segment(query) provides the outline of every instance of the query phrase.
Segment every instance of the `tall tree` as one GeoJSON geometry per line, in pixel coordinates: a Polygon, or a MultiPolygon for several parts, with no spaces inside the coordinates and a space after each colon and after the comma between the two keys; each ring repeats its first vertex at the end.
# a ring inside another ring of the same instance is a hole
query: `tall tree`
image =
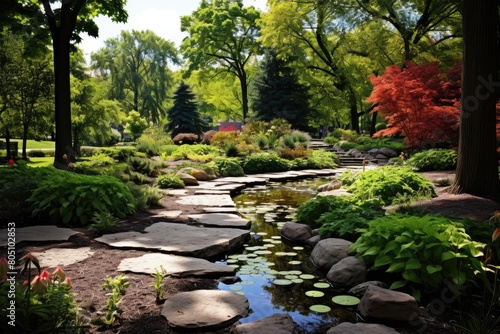
{"type": "Polygon", "coordinates": [[[496,153],[496,136],[495,123],[496,103],[498,99],[500,86],[499,65],[499,5],[497,0],[463,0],[463,22],[464,46],[462,91],[459,148],[455,183],[452,190],[456,193],[468,193],[476,195],[497,195],[500,191],[500,185],[498,173],[498,159],[496,153]]]}
{"type": "Polygon", "coordinates": [[[71,129],[71,103],[70,80],[70,53],[73,43],[81,42],[80,33],[86,33],[94,37],[98,37],[98,28],[93,19],[99,15],[109,16],[115,22],[126,22],[127,16],[124,7],[126,0],[66,0],[62,1],[52,0],[35,0],[25,1],[17,0],[15,5],[10,11],[18,13],[10,17],[17,23],[35,18],[32,29],[35,33],[49,31],[52,41],[52,48],[54,60],[55,107],[56,148],[54,166],[64,168],[67,164],[65,157],[73,155],[71,129]],[[37,8],[35,13],[29,10],[37,8]]]}
{"type": "Polygon", "coordinates": [[[195,96],[188,85],[182,82],[174,94],[174,106],[167,111],[168,115],[168,123],[166,126],[166,131],[171,133],[171,137],[175,137],[178,133],[193,133],[199,136],[209,128],[201,117],[197,109],[197,105],[195,101],[195,96]]]}
{"type": "Polygon", "coordinates": [[[213,68],[219,71],[226,71],[236,76],[240,82],[241,92],[242,117],[244,122],[247,117],[249,111],[248,94],[249,77],[246,69],[250,59],[259,53],[259,45],[257,41],[259,30],[257,23],[261,13],[253,7],[243,7],[242,0],[216,0],[210,1],[202,0],[198,9],[189,16],[182,16],[181,21],[181,30],[190,34],[184,40],[181,46],[181,52],[188,61],[189,71],[204,68],[213,68]]]}
{"type": "Polygon", "coordinates": [[[290,66],[282,59],[278,59],[276,53],[272,50],[267,52],[262,65],[260,75],[255,81],[257,95],[253,104],[253,109],[255,113],[255,118],[266,121],[270,121],[279,118],[287,120],[294,129],[308,130],[307,121],[307,117],[310,111],[308,89],[304,84],[299,83],[298,77],[290,66]]]}
{"type": "Polygon", "coordinates": [[[144,117],[154,123],[158,123],[165,108],[164,104],[169,90],[173,83],[172,74],[168,67],[168,63],[179,64],[177,51],[173,43],[158,36],[151,31],[122,31],[120,37],[106,40],[104,48],[91,55],[93,69],[98,71],[105,77],[110,75],[112,86],[110,98],[120,100],[126,110],[136,110],[144,117]]]}

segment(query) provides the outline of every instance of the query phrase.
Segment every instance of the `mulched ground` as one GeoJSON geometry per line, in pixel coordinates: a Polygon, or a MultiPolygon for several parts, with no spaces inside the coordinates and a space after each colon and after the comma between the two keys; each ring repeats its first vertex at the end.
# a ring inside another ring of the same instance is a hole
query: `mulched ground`
{"type": "MultiPolygon", "coordinates": [[[[119,275],[115,270],[122,259],[143,255],[144,251],[114,249],[93,240],[94,235],[81,228],[81,234],[71,237],[68,242],[58,243],[22,243],[17,246],[20,257],[29,251],[40,252],[50,248],[67,248],[90,247],[94,253],[92,257],[82,262],[64,267],[66,273],[73,280],[73,290],[76,296],[76,300],[81,308],[81,313],[88,321],[100,318],[100,310],[106,305],[106,297],[102,288],[105,277],[119,275]]],[[[89,329],[89,333],[175,333],[160,314],[162,305],[158,305],[155,301],[155,293],[152,286],[153,280],[152,276],[133,274],[128,274],[130,285],[121,305],[123,312],[120,323],[114,327],[106,329],[94,325],[89,329]]],[[[468,195],[455,196],[448,193],[445,188],[439,188],[438,192],[439,196],[431,200],[415,204],[434,213],[447,214],[481,220],[487,220],[495,210],[500,210],[500,203],[491,200],[468,195]]],[[[401,329],[402,333],[414,334],[419,333],[457,333],[449,323],[457,318],[457,311],[447,306],[444,312],[430,312],[422,311],[426,327],[423,331],[420,325],[410,328],[401,329]]],[[[152,219],[150,216],[164,210],[184,210],[184,214],[201,212],[198,207],[181,207],[175,202],[175,197],[166,196],[163,201],[163,207],[152,210],[148,213],[142,213],[131,216],[118,227],[117,231],[140,231],[160,219],[152,219]]],[[[178,292],[199,289],[217,289],[217,281],[213,279],[179,278],[166,278],[164,288],[165,298],[178,292]]],[[[444,177],[454,177],[448,173],[441,173],[424,173],[431,180],[444,177]]],[[[229,328],[218,331],[212,331],[208,333],[225,334],[230,333],[229,328]]],[[[326,333],[328,328],[318,328],[314,334],[326,333]]]]}

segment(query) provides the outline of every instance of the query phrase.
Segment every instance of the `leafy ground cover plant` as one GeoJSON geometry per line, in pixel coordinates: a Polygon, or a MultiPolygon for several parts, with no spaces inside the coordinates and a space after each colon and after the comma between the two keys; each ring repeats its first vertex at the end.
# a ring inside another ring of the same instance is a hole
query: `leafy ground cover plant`
{"type": "Polygon", "coordinates": [[[280,158],[277,154],[269,153],[261,153],[248,156],[243,163],[243,169],[246,173],[253,174],[257,173],[274,172],[278,172],[290,170],[291,166],[287,160],[280,158]]]}
{"type": "Polygon", "coordinates": [[[415,154],[406,161],[411,166],[415,167],[419,171],[447,170],[451,170],[456,167],[457,157],[457,153],[455,150],[447,149],[432,149],[424,151],[415,154]]]}
{"type": "Polygon", "coordinates": [[[119,219],[115,217],[111,213],[107,212],[95,212],[91,219],[92,224],[89,226],[89,230],[101,234],[107,233],[111,232],[119,221],[119,219]]]}
{"type": "Polygon", "coordinates": [[[159,269],[155,267],[155,273],[150,275],[154,278],[153,284],[152,285],[155,291],[156,295],[156,303],[159,304],[163,301],[164,292],[163,288],[164,280],[167,276],[167,272],[163,266],[161,265],[159,269]]]}
{"type": "Polygon", "coordinates": [[[184,180],[183,182],[179,175],[177,175],[169,173],[170,174],[163,174],[159,176],[158,177],[158,188],[163,189],[171,188],[172,189],[180,189],[184,188],[184,180]]]}
{"type": "Polygon", "coordinates": [[[346,188],[360,199],[380,198],[387,205],[392,204],[395,198],[406,195],[411,196],[426,194],[430,197],[435,195],[433,184],[423,176],[405,167],[385,166],[372,170],[357,174],[353,182],[346,188]]]}
{"type": "Polygon", "coordinates": [[[223,177],[232,176],[242,176],[245,174],[243,169],[238,158],[222,157],[217,157],[211,162],[204,165],[213,170],[221,176],[223,177]]]}
{"type": "Polygon", "coordinates": [[[477,272],[483,272],[483,267],[478,258],[483,255],[482,251],[485,244],[473,241],[466,232],[462,224],[451,221],[445,217],[428,215],[421,217],[415,216],[394,214],[369,221],[367,228],[357,230],[362,236],[352,245],[351,250],[363,257],[372,269],[400,275],[400,279],[392,283],[390,289],[409,289],[414,296],[419,300],[421,292],[428,293],[436,292],[442,285],[445,280],[451,281],[457,286],[461,286],[467,282],[472,282],[477,272]]]}
{"type": "Polygon", "coordinates": [[[117,320],[119,321],[121,315],[124,311],[120,308],[120,304],[124,296],[129,285],[128,278],[123,273],[115,277],[107,277],[102,287],[106,292],[107,297],[108,295],[107,303],[104,309],[105,313],[104,324],[109,327],[117,320]]]}
{"type": "Polygon", "coordinates": [[[32,212],[34,217],[46,217],[52,222],[57,223],[61,222],[65,224],[86,225],[94,212],[108,211],[114,213],[118,218],[123,218],[128,214],[133,213],[135,209],[135,202],[128,187],[117,179],[109,176],[90,176],[58,171],[41,182],[28,201],[32,206],[32,212]]]}

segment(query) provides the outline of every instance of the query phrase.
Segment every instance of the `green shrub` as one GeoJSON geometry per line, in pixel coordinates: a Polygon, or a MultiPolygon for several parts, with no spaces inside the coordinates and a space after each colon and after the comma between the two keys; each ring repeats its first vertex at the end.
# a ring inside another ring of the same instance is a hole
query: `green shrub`
{"type": "Polygon", "coordinates": [[[284,159],[291,160],[302,158],[306,157],[310,152],[307,149],[300,145],[299,144],[296,148],[282,147],[284,148],[280,149],[278,153],[279,157],[284,159]]]}
{"type": "Polygon", "coordinates": [[[355,194],[360,199],[380,198],[386,204],[392,204],[394,199],[400,196],[421,196],[428,193],[428,197],[435,196],[433,184],[423,176],[405,167],[400,167],[386,166],[360,173],[356,177],[353,183],[349,186],[347,186],[347,190],[355,194]]]}
{"type": "Polygon", "coordinates": [[[36,149],[38,150],[31,150],[26,152],[26,153],[28,157],[44,157],[46,156],[44,151],[40,149],[36,149]]]}
{"type": "Polygon", "coordinates": [[[360,201],[353,197],[347,196],[335,196],[330,205],[331,207],[328,212],[324,212],[317,221],[320,225],[319,232],[322,237],[340,237],[349,240],[354,241],[358,238],[360,234],[357,229],[366,227],[369,222],[375,218],[385,216],[385,211],[382,207],[382,202],[377,199],[363,200],[360,201]]]}
{"type": "Polygon", "coordinates": [[[442,285],[445,280],[452,280],[458,287],[473,279],[476,271],[482,272],[482,266],[477,257],[482,255],[483,244],[472,240],[466,232],[462,224],[456,223],[440,216],[426,216],[422,217],[398,215],[390,215],[385,217],[378,218],[369,223],[367,228],[360,229],[361,237],[352,245],[351,250],[362,256],[373,269],[401,275],[400,279],[392,283],[391,289],[410,288],[414,296],[418,299],[421,291],[428,293],[436,292],[442,285]]]}
{"type": "Polygon", "coordinates": [[[125,147],[121,148],[107,148],[99,149],[99,151],[97,152],[107,155],[112,158],[118,161],[122,162],[126,161],[129,157],[135,156],[136,152],[137,152],[135,148],[129,147],[125,147]]]}
{"type": "Polygon", "coordinates": [[[127,185],[131,192],[135,200],[136,208],[139,211],[144,211],[151,207],[157,207],[161,205],[161,200],[164,195],[162,191],[154,187],[151,187],[146,185],[140,186],[130,181],[127,185]]]}
{"type": "Polygon", "coordinates": [[[282,147],[286,148],[293,149],[296,147],[296,143],[293,136],[290,134],[286,134],[280,138],[280,143],[282,147]]]}
{"type": "Polygon", "coordinates": [[[147,158],[131,157],[130,156],[127,160],[127,164],[131,167],[133,171],[144,174],[150,176],[156,176],[157,172],[158,169],[162,166],[161,163],[155,162],[147,158]]]}
{"type": "Polygon", "coordinates": [[[381,123],[377,123],[375,126],[375,131],[377,132],[387,128],[387,124],[382,122],[381,123]]]}
{"type": "Polygon", "coordinates": [[[322,140],[327,144],[334,145],[339,143],[339,139],[334,137],[329,136],[327,137],[326,137],[322,140]]]}
{"type": "Polygon", "coordinates": [[[95,212],[91,219],[92,224],[89,226],[89,230],[97,233],[102,234],[112,232],[114,228],[119,221],[114,215],[108,212],[95,212]]]}
{"type": "Polygon", "coordinates": [[[423,151],[415,154],[407,160],[408,164],[414,167],[419,171],[447,170],[455,169],[457,160],[457,154],[455,150],[447,149],[430,149],[432,150],[423,151]]]}
{"type": "Polygon", "coordinates": [[[234,142],[228,142],[225,148],[225,155],[228,157],[236,157],[239,155],[239,151],[238,148],[234,142]]]}
{"type": "Polygon", "coordinates": [[[162,189],[173,188],[173,189],[177,189],[184,188],[185,185],[181,178],[177,175],[173,174],[163,174],[158,177],[158,187],[162,189]]]}
{"type": "Polygon", "coordinates": [[[53,223],[58,223],[82,225],[86,225],[94,212],[107,211],[114,213],[118,218],[123,218],[128,214],[133,212],[135,208],[134,200],[128,188],[114,177],[106,176],[92,176],[82,175],[61,171],[49,177],[41,182],[38,187],[27,201],[32,204],[33,216],[46,217],[53,223]]]}
{"type": "Polygon", "coordinates": [[[353,149],[361,150],[359,149],[362,147],[355,142],[343,142],[339,145],[342,150],[347,151],[353,149]]]}
{"type": "Polygon", "coordinates": [[[175,144],[177,145],[181,145],[185,144],[189,145],[194,144],[200,141],[200,139],[198,135],[193,133],[179,133],[172,139],[175,144]]]}
{"type": "Polygon", "coordinates": [[[310,162],[310,168],[319,169],[335,168],[337,165],[338,157],[334,152],[330,152],[322,150],[313,150],[307,158],[310,162]]]}
{"type": "Polygon", "coordinates": [[[318,221],[321,216],[325,213],[331,211],[334,207],[337,200],[336,200],[335,196],[317,196],[313,198],[300,205],[296,213],[296,217],[295,218],[298,223],[306,224],[314,228],[320,227],[321,225],[318,221]]]}
{"type": "Polygon", "coordinates": [[[307,133],[296,130],[294,130],[291,134],[292,137],[294,142],[297,143],[298,143],[307,148],[309,146],[308,144],[311,139],[311,137],[307,133]]]}
{"type": "Polygon", "coordinates": [[[149,156],[156,156],[160,154],[160,150],[162,146],[169,145],[173,145],[174,143],[171,138],[164,133],[158,129],[147,129],[141,136],[137,141],[136,147],[137,151],[145,153],[149,156]]]}
{"type": "Polygon", "coordinates": [[[290,170],[291,166],[288,161],[279,157],[278,155],[269,153],[257,153],[259,154],[254,154],[247,157],[246,158],[243,164],[243,168],[244,172],[250,174],[255,173],[278,172],[290,170]]]}
{"type": "Polygon", "coordinates": [[[264,150],[267,146],[268,145],[267,138],[265,135],[261,134],[259,135],[257,135],[255,139],[255,144],[262,150],[264,150]]]}
{"type": "Polygon", "coordinates": [[[242,167],[238,158],[216,157],[213,161],[205,165],[212,169],[222,177],[226,177],[230,176],[233,177],[244,176],[244,171],[242,167]]]}
{"type": "Polygon", "coordinates": [[[228,143],[233,142],[237,142],[237,140],[239,136],[239,132],[237,131],[220,131],[215,134],[212,138],[212,140],[211,145],[217,147],[224,150],[228,143]]]}

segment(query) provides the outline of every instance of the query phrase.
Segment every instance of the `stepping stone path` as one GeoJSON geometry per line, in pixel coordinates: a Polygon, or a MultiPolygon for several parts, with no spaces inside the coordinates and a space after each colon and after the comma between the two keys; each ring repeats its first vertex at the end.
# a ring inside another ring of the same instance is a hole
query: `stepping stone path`
{"type": "Polygon", "coordinates": [[[218,277],[230,275],[234,275],[235,271],[235,268],[229,267],[227,265],[215,264],[206,260],[202,259],[157,253],[150,253],[134,258],[129,258],[122,260],[116,271],[127,272],[132,272],[141,274],[154,274],[162,265],[168,275],[179,277],[191,276],[204,277],[218,277]]]}
{"type": "Polygon", "coordinates": [[[225,327],[235,322],[248,314],[249,303],[247,298],[239,294],[227,291],[213,290],[194,290],[196,291],[184,292],[176,294],[166,299],[161,313],[173,329],[195,329],[200,331],[221,328],[225,327]]]}
{"type": "Polygon", "coordinates": [[[212,207],[236,207],[230,195],[206,195],[200,196],[192,195],[182,196],[179,200],[175,201],[180,204],[187,205],[192,205],[212,207]]]}
{"type": "MultiPolygon", "coordinates": [[[[22,241],[63,241],[68,240],[70,236],[81,233],[68,228],[61,228],[51,225],[46,226],[32,226],[28,227],[16,228],[15,242],[18,243],[22,241]]],[[[0,229],[0,246],[8,246],[8,229],[0,229]]]]}
{"type": "Polygon", "coordinates": [[[90,257],[94,254],[89,247],[84,247],[80,248],[55,248],[49,249],[40,253],[33,253],[34,256],[38,258],[39,262],[45,267],[54,268],[58,266],[65,266],[73,264],[79,262],[83,261],[90,257]]]}
{"type": "Polygon", "coordinates": [[[211,228],[197,227],[179,223],[169,223],[162,222],[151,225],[144,230],[147,233],[135,232],[126,232],[104,235],[96,240],[113,247],[156,250],[188,256],[206,258],[225,253],[244,244],[245,240],[249,237],[249,231],[239,229],[227,228],[211,228]]]}
{"type": "Polygon", "coordinates": [[[200,214],[190,215],[187,217],[195,221],[199,224],[208,227],[219,227],[242,228],[250,228],[250,221],[239,216],[235,214],[220,213],[216,213],[210,214],[200,214]]]}
{"type": "Polygon", "coordinates": [[[279,334],[297,334],[297,324],[293,320],[291,316],[287,314],[275,314],[275,315],[253,322],[248,323],[244,324],[235,325],[231,333],[238,334],[253,334],[257,333],[262,334],[266,333],[279,334]]]}

